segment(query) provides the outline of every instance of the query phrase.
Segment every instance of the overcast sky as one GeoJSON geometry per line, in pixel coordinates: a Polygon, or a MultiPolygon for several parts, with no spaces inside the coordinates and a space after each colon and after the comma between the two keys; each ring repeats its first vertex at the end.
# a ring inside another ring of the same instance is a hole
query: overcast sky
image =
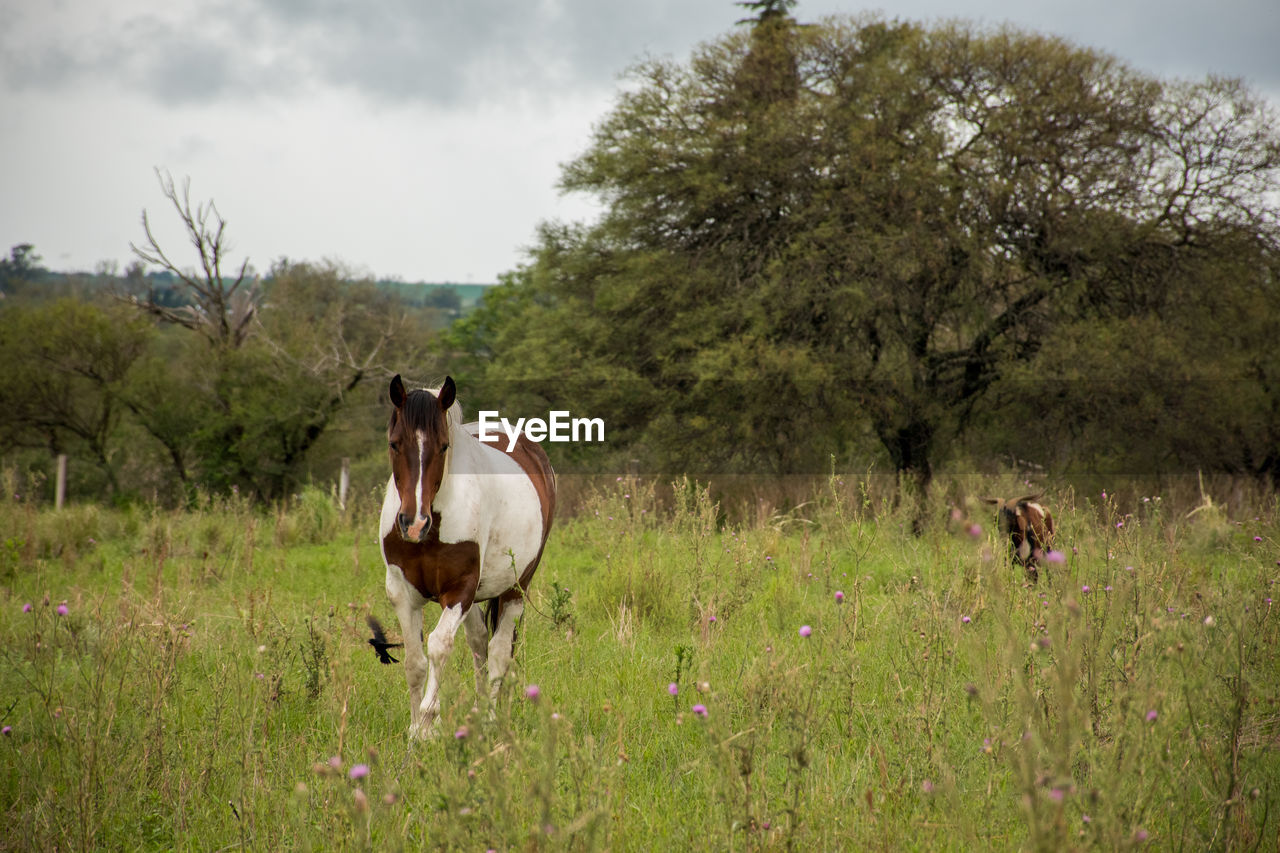
{"type": "MultiPolygon", "coordinates": [[[[728,31],[745,12],[728,0],[117,0],[0,0],[0,252],[29,241],[53,270],[91,270],[105,260],[124,266],[141,235],[140,213],[148,208],[165,247],[184,264],[192,261],[154,177],[157,166],[191,182],[193,200],[214,199],[227,224],[235,262],[246,256],[261,271],[278,258],[338,260],[363,273],[412,281],[491,282],[520,263],[540,221],[593,217],[593,200],[556,193],[560,165],[585,150],[593,124],[609,110],[625,67],[646,55],[686,59],[695,45],[728,31]]],[[[1280,105],[1280,3],[1275,0],[1019,0],[908,0],[881,6],[835,0],[801,0],[794,13],[802,20],[878,9],[888,16],[926,22],[953,17],[989,24],[1008,22],[1111,52],[1139,69],[1165,77],[1203,78],[1208,72],[1240,76],[1280,105]]]]}

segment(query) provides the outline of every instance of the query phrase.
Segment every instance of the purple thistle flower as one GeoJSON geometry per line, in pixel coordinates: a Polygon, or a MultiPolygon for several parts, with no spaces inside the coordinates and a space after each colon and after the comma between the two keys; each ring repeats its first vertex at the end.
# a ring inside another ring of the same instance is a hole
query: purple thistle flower
{"type": "Polygon", "coordinates": [[[329,759],[328,763],[331,768],[336,769],[340,769],[342,763],[341,756],[335,755],[329,759]]]}
{"type": "Polygon", "coordinates": [[[1152,709],[1147,712],[1146,717],[1147,722],[1153,722],[1158,718],[1158,714],[1156,710],[1152,709]]]}
{"type": "Polygon", "coordinates": [[[708,714],[706,706],[700,703],[692,706],[692,712],[697,716],[705,718],[708,714]]]}
{"type": "Polygon", "coordinates": [[[1066,563],[1066,556],[1064,552],[1057,550],[1050,550],[1044,554],[1045,561],[1050,563],[1061,564],[1066,563]]]}
{"type": "Polygon", "coordinates": [[[529,684],[525,690],[525,696],[529,699],[535,701],[540,697],[540,688],[535,684],[529,684]]]}
{"type": "Polygon", "coordinates": [[[459,727],[455,732],[455,739],[460,740],[466,739],[469,735],[469,731],[468,727],[464,725],[459,727]]]}
{"type": "Polygon", "coordinates": [[[844,594],[841,590],[837,590],[834,595],[835,600],[837,604],[841,604],[844,599],[844,594]]]}
{"type": "Polygon", "coordinates": [[[678,687],[677,683],[673,682],[668,685],[667,689],[668,693],[672,696],[678,695],[678,687]]]}
{"type": "Polygon", "coordinates": [[[365,777],[369,775],[370,769],[367,764],[356,764],[349,770],[348,775],[350,779],[357,780],[365,777]]]}
{"type": "Polygon", "coordinates": [[[1085,584],[1081,588],[1082,593],[1086,594],[1090,593],[1091,589],[1089,585],[1085,584]]]}
{"type": "Polygon", "coordinates": [[[961,620],[963,624],[968,624],[971,622],[971,618],[967,615],[963,615],[965,616],[962,616],[961,620]]]}
{"type": "Polygon", "coordinates": [[[57,605],[56,612],[60,615],[66,616],[69,611],[65,603],[57,605]]]}
{"type": "Polygon", "coordinates": [[[799,636],[806,638],[810,636],[812,632],[812,630],[810,626],[806,624],[801,626],[799,630],[799,636]]]}
{"type": "Polygon", "coordinates": [[[33,609],[33,605],[29,602],[23,605],[22,612],[25,613],[30,613],[33,609]]]}
{"type": "Polygon", "coordinates": [[[1256,542],[1262,542],[1263,540],[1261,536],[1259,536],[1255,535],[1254,540],[1256,542]]]}
{"type": "Polygon", "coordinates": [[[983,531],[981,525],[976,523],[970,524],[967,531],[969,536],[976,539],[981,537],[983,531]]]}
{"type": "Polygon", "coordinates": [[[4,725],[0,730],[0,735],[7,737],[11,736],[12,732],[12,728],[8,725],[4,725]]]}

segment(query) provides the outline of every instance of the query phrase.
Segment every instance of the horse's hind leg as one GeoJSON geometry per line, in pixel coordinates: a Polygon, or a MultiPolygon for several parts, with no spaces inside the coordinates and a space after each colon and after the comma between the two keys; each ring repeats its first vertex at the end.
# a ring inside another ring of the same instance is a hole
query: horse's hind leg
{"type": "Polygon", "coordinates": [[[485,675],[489,641],[488,630],[482,609],[479,605],[475,604],[468,610],[464,623],[468,645],[472,653],[475,675],[477,693],[481,696],[485,696],[485,675]]]}
{"type": "Polygon", "coordinates": [[[505,676],[513,659],[516,627],[523,612],[523,597],[517,594],[509,598],[504,597],[497,602],[498,612],[497,624],[488,646],[489,693],[491,702],[495,702],[505,676]]]}

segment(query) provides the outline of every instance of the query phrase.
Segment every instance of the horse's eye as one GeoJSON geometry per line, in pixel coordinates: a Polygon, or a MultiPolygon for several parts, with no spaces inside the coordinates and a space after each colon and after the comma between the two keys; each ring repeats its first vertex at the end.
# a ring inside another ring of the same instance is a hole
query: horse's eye
{"type": "Polygon", "coordinates": [[[448,445],[447,443],[443,445],[441,449],[441,453],[446,452],[449,448],[449,443],[448,445]]]}
{"type": "Polygon", "coordinates": [[[389,447],[392,452],[398,451],[398,443],[395,441],[389,441],[389,447]]]}

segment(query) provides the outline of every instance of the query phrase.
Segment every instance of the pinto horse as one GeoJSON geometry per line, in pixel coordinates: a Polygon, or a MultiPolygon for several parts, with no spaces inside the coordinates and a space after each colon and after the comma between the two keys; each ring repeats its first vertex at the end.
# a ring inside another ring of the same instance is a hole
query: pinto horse
{"type": "Polygon", "coordinates": [[[982,498],[985,503],[998,505],[997,518],[1000,533],[1009,537],[1011,558],[1014,564],[1023,566],[1029,580],[1038,581],[1038,560],[1052,547],[1055,531],[1052,514],[1038,502],[1039,494],[1005,500],[998,498],[982,498]]]}
{"type": "Polygon", "coordinates": [[[474,662],[477,689],[483,696],[486,662],[489,699],[495,700],[513,657],[517,622],[522,614],[524,596],[541,558],[555,510],[556,478],[543,448],[522,434],[509,452],[506,440],[491,444],[477,439],[478,424],[462,425],[454,381],[448,377],[439,390],[406,390],[399,374],[389,384],[393,408],[387,432],[392,472],[381,512],[380,539],[386,570],[386,590],[400,623],[411,710],[410,737],[421,738],[433,731],[439,714],[439,680],[459,626],[464,626],[474,662]],[[437,601],[443,610],[422,651],[423,610],[427,601],[437,601]]]}

